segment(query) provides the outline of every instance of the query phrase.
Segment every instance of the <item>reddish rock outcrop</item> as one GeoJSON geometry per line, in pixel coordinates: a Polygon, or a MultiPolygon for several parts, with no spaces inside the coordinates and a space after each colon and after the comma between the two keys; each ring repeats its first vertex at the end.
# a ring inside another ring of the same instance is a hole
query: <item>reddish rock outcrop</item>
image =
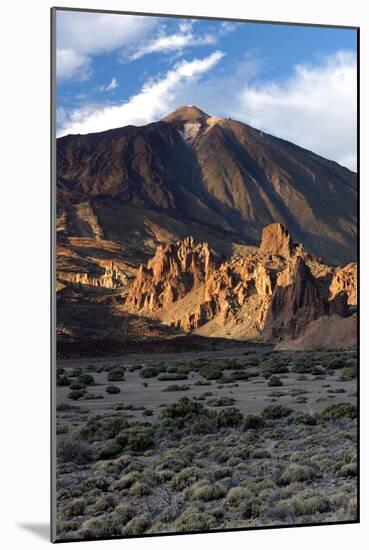
{"type": "Polygon", "coordinates": [[[328,315],[348,317],[351,313],[347,302],[355,297],[355,266],[351,265],[334,270],[306,252],[302,246],[294,243],[288,231],[279,224],[273,224],[264,228],[260,249],[250,249],[241,256],[234,257],[216,266],[213,254],[207,243],[196,243],[191,236],[177,243],[159,246],[154,257],[148,262],[147,266],[141,265],[126,302],[128,310],[160,319],[163,323],[187,332],[196,331],[207,336],[225,336],[241,339],[260,336],[267,340],[281,340],[298,338],[311,322],[328,315]]]}
{"type": "Polygon", "coordinates": [[[145,309],[152,311],[165,307],[182,298],[191,291],[197,288],[207,280],[214,267],[214,259],[207,243],[195,243],[192,237],[188,237],[182,241],[172,244],[160,245],[157,249],[155,256],[148,262],[147,267],[141,264],[132,289],[127,298],[126,304],[133,310],[145,309]]]}
{"type": "Polygon", "coordinates": [[[266,254],[274,254],[289,258],[293,252],[295,247],[292,238],[287,229],[286,229],[279,223],[274,223],[266,226],[262,231],[262,238],[260,248],[261,253],[266,254]]]}
{"type": "Polygon", "coordinates": [[[297,336],[305,325],[327,313],[328,307],[312,274],[302,257],[297,256],[293,261],[289,268],[290,274],[290,283],[282,286],[278,284],[274,291],[266,318],[264,334],[267,339],[291,337],[297,336]]]}
{"type": "Polygon", "coordinates": [[[344,267],[340,267],[335,270],[329,290],[330,292],[330,299],[334,299],[337,295],[343,292],[347,295],[347,303],[350,305],[357,305],[357,263],[350,263],[344,267]]]}

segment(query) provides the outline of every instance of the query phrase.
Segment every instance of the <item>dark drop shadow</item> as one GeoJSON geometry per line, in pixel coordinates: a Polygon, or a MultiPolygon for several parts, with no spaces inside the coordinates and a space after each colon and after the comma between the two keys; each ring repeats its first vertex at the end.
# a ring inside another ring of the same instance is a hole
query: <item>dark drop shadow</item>
{"type": "Polygon", "coordinates": [[[50,527],[48,523],[21,523],[20,522],[19,527],[30,532],[43,539],[49,541],[50,539],[50,527]]]}

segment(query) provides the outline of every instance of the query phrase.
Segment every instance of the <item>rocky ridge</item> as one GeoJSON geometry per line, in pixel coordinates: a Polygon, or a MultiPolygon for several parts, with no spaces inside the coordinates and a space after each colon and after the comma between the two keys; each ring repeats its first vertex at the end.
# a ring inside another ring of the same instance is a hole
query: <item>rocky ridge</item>
{"type": "Polygon", "coordinates": [[[141,265],[134,283],[126,299],[126,308],[130,311],[161,319],[164,323],[187,332],[192,331],[209,336],[220,334],[241,339],[260,336],[268,340],[280,340],[299,337],[309,323],[326,315],[345,317],[350,314],[349,305],[354,306],[356,293],[356,270],[354,264],[334,269],[305,251],[303,246],[295,243],[287,230],[280,224],[275,223],[263,228],[260,247],[242,257],[236,256],[227,261],[217,262],[207,243],[196,243],[191,236],[182,241],[159,247],[155,255],[146,266],[141,265]]]}

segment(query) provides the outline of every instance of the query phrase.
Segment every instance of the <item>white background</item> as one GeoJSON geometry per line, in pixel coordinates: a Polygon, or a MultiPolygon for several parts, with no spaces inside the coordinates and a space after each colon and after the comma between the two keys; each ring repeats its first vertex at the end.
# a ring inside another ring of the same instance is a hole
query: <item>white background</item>
{"type": "MultiPolygon", "coordinates": [[[[4,549],[35,549],[48,544],[49,496],[49,207],[50,189],[49,166],[49,9],[54,3],[49,0],[4,0],[0,15],[1,95],[0,138],[1,142],[0,225],[1,247],[0,290],[1,360],[0,397],[2,429],[0,433],[1,457],[0,512],[0,543],[4,549]]],[[[368,127],[369,65],[369,18],[364,1],[354,0],[276,0],[238,1],[180,0],[71,0],[57,4],[67,6],[258,19],[351,25],[361,27],[361,251],[362,306],[361,379],[361,472],[361,525],[282,529],[278,530],[83,543],[83,548],[90,546],[95,549],[123,547],[130,550],[149,550],[183,549],[190,545],[195,550],[209,544],[214,548],[231,547],[235,549],[247,548],[319,549],[329,546],[336,550],[367,547],[369,538],[368,443],[369,380],[368,351],[368,256],[365,249],[368,239],[369,197],[368,188],[369,158],[368,127]]]]}

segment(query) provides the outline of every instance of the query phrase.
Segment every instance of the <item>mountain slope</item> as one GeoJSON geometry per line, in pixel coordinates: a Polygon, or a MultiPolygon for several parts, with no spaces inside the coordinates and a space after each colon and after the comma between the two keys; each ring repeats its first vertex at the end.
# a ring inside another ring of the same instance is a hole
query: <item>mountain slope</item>
{"type": "MultiPolygon", "coordinates": [[[[148,217],[164,215],[162,229],[172,224],[171,220],[187,225],[187,234],[194,234],[193,225],[211,233],[227,232],[226,241],[257,245],[262,227],[273,222],[283,223],[307,249],[330,263],[347,263],[356,259],[356,208],[357,204],[356,175],[347,169],[293,144],[254,129],[245,124],[229,119],[211,117],[194,106],[180,108],[160,121],[141,127],[129,126],[95,134],[68,136],[58,139],[57,150],[58,198],[62,215],[71,203],[88,202],[95,214],[95,205],[103,205],[103,209],[118,211],[126,205],[146,209],[148,217]]],[[[66,229],[62,234],[76,237],[83,235],[66,229]]],[[[130,221],[131,228],[136,226],[134,216],[130,221]]],[[[101,219],[102,233],[106,230],[101,219]]],[[[73,216],[69,207],[69,218],[73,216]]]]}

